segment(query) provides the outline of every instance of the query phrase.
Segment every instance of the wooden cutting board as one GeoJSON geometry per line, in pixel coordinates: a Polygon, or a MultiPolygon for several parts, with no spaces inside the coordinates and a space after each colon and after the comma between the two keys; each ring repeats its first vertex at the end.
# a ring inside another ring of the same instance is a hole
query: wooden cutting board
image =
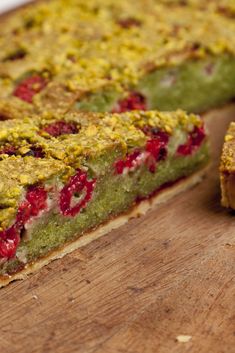
{"type": "Polygon", "coordinates": [[[235,218],[232,213],[220,207],[220,194],[217,167],[223,136],[229,120],[235,117],[235,105],[210,115],[210,128],[213,134],[213,165],[206,179],[198,186],[150,212],[144,217],[132,221],[123,227],[60,260],[56,261],[23,282],[16,282],[0,290],[0,310],[1,316],[0,353],[32,353],[36,352],[71,353],[208,353],[235,353],[235,218]],[[179,335],[192,336],[188,343],[183,343],[176,341],[179,335]]]}

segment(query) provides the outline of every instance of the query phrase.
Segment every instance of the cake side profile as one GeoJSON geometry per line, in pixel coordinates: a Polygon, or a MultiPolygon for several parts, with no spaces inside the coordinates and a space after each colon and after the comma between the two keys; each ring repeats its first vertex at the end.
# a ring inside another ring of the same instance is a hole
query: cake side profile
{"type": "Polygon", "coordinates": [[[190,111],[202,112],[228,102],[234,97],[235,71],[235,36],[234,5],[233,1],[210,1],[205,5],[203,1],[139,0],[134,2],[107,0],[91,0],[86,4],[81,0],[52,0],[37,2],[6,16],[1,20],[0,28],[0,119],[19,118],[28,114],[63,114],[71,110],[121,112],[134,109],[145,109],[174,110],[180,108],[190,111]]]}
{"type": "Polygon", "coordinates": [[[220,176],[222,196],[222,205],[225,207],[235,209],[235,124],[233,121],[230,125],[226,135],[221,158],[220,172],[220,176]]]}
{"type": "Polygon", "coordinates": [[[60,257],[67,252],[90,241],[125,222],[130,218],[146,211],[153,204],[164,200],[198,182],[208,164],[208,143],[202,120],[198,116],[185,114],[182,110],[172,113],[134,111],[128,113],[116,114],[69,113],[60,118],[50,117],[44,118],[30,117],[22,119],[13,119],[0,122],[0,200],[1,204],[0,217],[0,272],[2,285],[36,269],[56,257],[60,257]]]}

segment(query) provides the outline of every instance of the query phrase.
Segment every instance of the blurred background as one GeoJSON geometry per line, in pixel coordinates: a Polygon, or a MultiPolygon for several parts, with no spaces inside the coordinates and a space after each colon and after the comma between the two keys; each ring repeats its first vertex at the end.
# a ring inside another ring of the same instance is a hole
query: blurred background
{"type": "Polygon", "coordinates": [[[23,4],[32,1],[30,0],[0,0],[0,11],[1,13],[9,10],[15,7],[19,6],[23,4]]]}

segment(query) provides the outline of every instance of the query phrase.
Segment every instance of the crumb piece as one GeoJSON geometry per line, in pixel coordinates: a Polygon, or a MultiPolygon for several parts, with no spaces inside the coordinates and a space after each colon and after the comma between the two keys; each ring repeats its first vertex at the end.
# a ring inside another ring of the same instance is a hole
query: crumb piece
{"type": "Polygon", "coordinates": [[[38,296],[37,295],[33,295],[32,298],[36,300],[38,300],[38,296]]]}
{"type": "Polygon", "coordinates": [[[178,335],[176,338],[177,341],[181,343],[185,343],[189,342],[192,338],[192,336],[186,335],[178,335]]]}

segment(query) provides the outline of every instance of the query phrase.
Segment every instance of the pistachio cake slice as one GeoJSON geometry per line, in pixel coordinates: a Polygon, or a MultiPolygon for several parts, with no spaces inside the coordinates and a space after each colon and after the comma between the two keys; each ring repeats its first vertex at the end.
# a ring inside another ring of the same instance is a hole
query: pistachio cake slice
{"type": "Polygon", "coordinates": [[[220,173],[221,188],[222,196],[222,205],[225,207],[235,209],[235,124],[233,121],[230,125],[226,135],[221,158],[220,173]]]}
{"type": "Polygon", "coordinates": [[[202,120],[197,116],[180,111],[169,113],[134,111],[120,114],[69,113],[57,119],[50,115],[46,118],[29,117],[21,120],[15,119],[0,122],[0,259],[0,284],[4,285],[15,279],[20,278],[58,257],[106,233],[110,230],[126,222],[129,218],[145,212],[151,205],[165,200],[199,181],[208,163],[208,144],[202,120]]]}
{"type": "Polygon", "coordinates": [[[205,0],[138,0],[134,1],[118,0],[88,0],[85,5],[83,0],[50,0],[37,1],[2,18],[0,22],[0,119],[20,118],[29,113],[42,114],[46,112],[64,113],[74,108],[85,111],[121,112],[134,109],[145,109],[174,110],[179,108],[192,112],[204,112],[229,102],[235,95],[235,39],[234,2],[229,0],[209,0],[205,6],[205,0]]]}

